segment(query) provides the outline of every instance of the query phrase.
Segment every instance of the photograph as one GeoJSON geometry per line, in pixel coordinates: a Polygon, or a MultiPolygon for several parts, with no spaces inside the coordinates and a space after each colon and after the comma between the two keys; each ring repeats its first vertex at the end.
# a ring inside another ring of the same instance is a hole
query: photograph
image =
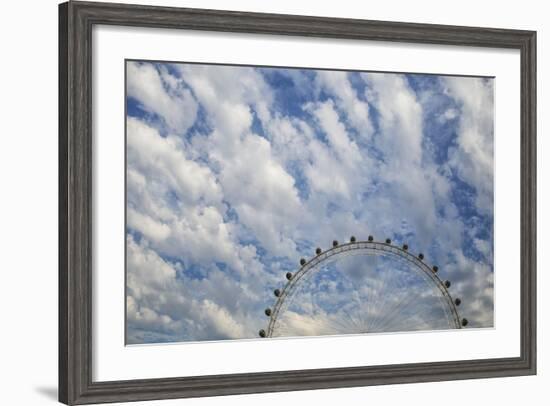
{"type": "Polygon", "coordinates": [[[240,65],[127,59],[125,63],[125,233],[119,234],[126,251],[126,345],[359,334],[387,334],[494,328],[494,77],[422,73],[338,70],[324,68],[240,65]]]}
{"type": "Polygon", "coordinates": [[[466,0],[452,7],[435,0],[301,2],[294,0],[32,0],[3,3],[2,94],[5,104],[0,143],[2,182],[2,337],[0,369],[4,378],[0,406],[96,405],[207,406],[355,405],[466,406],[489,402],[496,406],[539,406],[550,393],[550,352],[543,349],[550,336],[550,295],[545,294],[550,257],[549,207],[550,145],[550,79],[550,21],[543,2],[531,0],[503,4],[466,0]]]}

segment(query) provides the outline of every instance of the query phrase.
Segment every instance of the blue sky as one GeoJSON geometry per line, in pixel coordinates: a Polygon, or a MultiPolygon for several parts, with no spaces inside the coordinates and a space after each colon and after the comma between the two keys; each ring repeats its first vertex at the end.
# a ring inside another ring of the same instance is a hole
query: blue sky
{"type": "Polygon", "coordinates": [[[476,327],[493,326],[493,79],[484,78],[187,64],[127,62],[127,343],[143,343],[251,338],[267,323],[262,309],[273,304],[272,289],[283,284],[285,271],[294,271],[300,257],[310,257],[316,246],[328,247],[333,239],[344,241],[352,235],[364,240],[369,234],[398,243],[407,242],[413,251],[425,253],[427,261],[440,267],[442,275],[452,281],[452,295],[462,297],[461,313],[476,327]]]}

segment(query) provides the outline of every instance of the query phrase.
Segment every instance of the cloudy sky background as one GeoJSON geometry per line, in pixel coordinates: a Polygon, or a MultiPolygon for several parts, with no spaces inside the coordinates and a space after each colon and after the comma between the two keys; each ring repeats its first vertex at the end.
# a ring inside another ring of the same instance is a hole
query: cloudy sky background
{"type": "Polygon", "coordinates": [[[482,78],[183,64],[127,62],[127,344],[251,338],[267,323],[262,310],[274,303],[272,290],[283,285],[285,271],[295,271],[300,256],[311,257],[316,246],[329,247],[333,239],[344,241],[352,235],[364,240],[370,233],[379,239],[391,238],[397,243],[408,243],[412,252],[424,252],[427,263],[439,265],[441,276],[452,281],[451,293],[464,299],[459,311],[475,328],[493,325],[493,79],[482,78]]]}

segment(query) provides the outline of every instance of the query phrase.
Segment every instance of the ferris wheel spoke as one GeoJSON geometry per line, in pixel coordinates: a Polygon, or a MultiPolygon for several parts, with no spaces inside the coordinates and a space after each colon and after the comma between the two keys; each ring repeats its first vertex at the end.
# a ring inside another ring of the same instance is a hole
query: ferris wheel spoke
{"type": "Polygon", "coordinates": [[[422,318],[416,319],[412,317],[406,320],[406,322],[401,325],[397,326],[392,331],[416,331],[425,330],[430,327],[433,329],[434,328],[433,324],[430,319],[426,319],[422,318]]]}
{"type": "Polygon", "coordinates": [[[377,319],[377,323],[373,327],[373,332],[383,332],[385,324],[390,320],[394,322],[393,317],[399,314],[403,304],[407,299],[403,297],[398,300],[397,304],[395,304],[390,312],[385,312],[377,319]]]}
{"type": "Polygon", "coordinates": [[[421,318],[422,324],[423,322],[422,330],[435,329],[441,329],[445,328],[446,324],[441,323],[441,316],[438,317],[436,316],[429,318],[421,318]]]}
{"type": "MultiPolygon", "coordinates": [[[[380,290],[382,295],[384,299],[378,303],[376,303],[376,317],[371,327],[373,331],[379,331],[379,326],[382,321],[382,319],[388,311],[388,301],[390,298],[395,299],[395,295],[390,293],[386,291],[389,286],[386,281],[383,286],[380,290]]],[[[394,279],[393,283],[399,285],[399,279],[394,279]]],[[[388,269],[383,272],[387,275],[391,273],[388,269]]],[[[392,273],[395,274],[395,271],[392,273]]]]}
{"type": "Polygon", "coordinates": [[[386,309],[384,311],[377,321],[377,323],[374,327],[376,331],[384,331],[384,327],[383,327],[388,320],[392,320],[398,315],[402,313],[402,309],[406,309],[413,300],[413,296],[409,294],[401,293],[400,297],[396,296],[396,300],[394,304],[386,309]]]}
{"type": "Polygon", "coordinates": [[[371,263],[367,268],[365,274],[367,290],[367,308],[368,328],[370,329],[371,325],[373,322],[372,316],[374,309],[374,303],[378,300],[378,296],[381,290],[374,288],[373,284],[380,282],[375,277],[375,272],[378,265],[378,258],[372,255],[367,258],[371,263]]]}
{"type": "Polygon", "coordinates": [[[375,289],[376,295],[372,296],[371,307],[371,315],[374,317],[371,321],[371,330],[377,324],[380,313],[381,305],[380,307],[382,301],[381,296],[383,296],[385,289],[387,273],[383,271],[382,277],[379,281],[378,278],[373,278],[373,281],[379,285],[377,289],[375,289]]]}
{"type": "Polygon", "coordinates": [[[400,277],[397,281],[398,286],[396,290],[399,292],[399,296],[395,295],[398,299],[389,307],[385,313],[383,318],[380,322],[376,327],[378,331],[383,331],[386,324],[392,322],[395,317],[403,312],[403,309],[407,310],[417,299],[417,296],[406,287],[404,282],[403,284],[400,277]]]}
{"type": "Polygon", "coordinates": [[[358,309],[356,313],[359,323],[359,330],[362,332],[368,332],[368,323],[364,313],[365,313],[363,308],[364,306],[364,302],[361,298],[361,293],[354,279],[355,278],[348,278],[349,282],[352,286],[353,291],[351,292],[351,296],[354,302],[358,309]]]}
{"type": "Polygon", "coordinates": [[[347,318],[351,322],[352,326],[354,326],[356,330],[360,332],[362,329],[360,322],[359,323],[355,317],[354,317],[344,308],[342,310],[347,318]]]}
{"type": "Polygon", "coordinates": [[[400,319],[398,316],[403,314],[414,305],[414,303],[417,299],[419,287],[423,285],[422,292],[426,287],[423,281],[415,284],[404,272],[399,269],[395,269],[394,276],[394,290],[391,292],[387,292],[387,297],[398,298],[388,305],[385,305],[385,311],[382,320],[380,320],[376,327],[376,331],[384,331],[390,323],[395,325],[400,319]],[[415,286],[416,285],[416,291],[414,290],[415,286]]]}
{"type": "Polygon", "coordinates": [[[359,308],[357,314],[362,326],[361,329],[363,333],[367,333],[369,329],[369,325],[368,318],[365,317],[366,315],[363,308],[364,308],[362,301],[358,298],[357,302],[359,308]]]}
{"type": "Polygon", "coordinates": [[[338,315],[334,315],[337,316],[331,320],[332,323],[339,328],[334,328],[335,333],[348,332],[350,332],[350,325],[343,320],[339,319],[338,315]]]}
{"type": "MultiPolygon", "coordinates": [[[[399,292],[399,289],[394,289],[395,292],[389,293],[391,292],[384,292],[384,295],[386,298],[383,303],[381,303],[378,307],[377,315],[375,320],[372,324],[371,328],[373,332],[380,331],[380,326],[383,322],[387,314],[396,304],[395,302],[399,303],[400,301],[405,299],[400,299],[396,294],[396,292],[399,292]],[[387,301],[390,296],[392,301],[395,303],[387,305],[387,301]]],[[[398,278],[396,284],[400,284],[398,278]]]]}
{"type": "Polygon", "coordinates": [[[424,330],[430,328],[434,329],[436,328],[440,328],[442,321],[441,314],[437,312],[434,312],[432,307],[425,305],[427,309],[411,314],[407,314],[401,324],[397,325],[395,322],[396,319],[389,316],[387,321],[387,325],[382,328],[389,330],[398,331],[415,330],[424,330]],[[425,315],[430,313],[431,313],[429,317],[425,315]]]}

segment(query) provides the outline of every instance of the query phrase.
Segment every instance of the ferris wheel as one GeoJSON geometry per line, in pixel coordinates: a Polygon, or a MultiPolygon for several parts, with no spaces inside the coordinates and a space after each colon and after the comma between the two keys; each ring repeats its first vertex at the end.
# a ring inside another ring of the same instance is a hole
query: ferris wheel
{"type": "Polygon", "coordinates": [[[438,277],[438,267],[425,264],[423,253],[415,255],[410,252],[407,244],[398,247],[388,239],[382,242],[376,241],[370,235],[366,241],[358,241],[353,235],[347,243],[340,244],[335,240],[329,250],[316,249],[314,258],[300,260],[300,268],[294,273],[286,272],[287,281],[283,288],[274,290],[276,301],[273,307],[265,309],[265,314],[269,319],[267,328],[259,331],[260,337],[276,337],[351,334],[424,330],[459,329],[467,326],[469,320],[459,317],[458,309],[462,299],[452,297],[450,292],[451,282],[438,277]]]}

